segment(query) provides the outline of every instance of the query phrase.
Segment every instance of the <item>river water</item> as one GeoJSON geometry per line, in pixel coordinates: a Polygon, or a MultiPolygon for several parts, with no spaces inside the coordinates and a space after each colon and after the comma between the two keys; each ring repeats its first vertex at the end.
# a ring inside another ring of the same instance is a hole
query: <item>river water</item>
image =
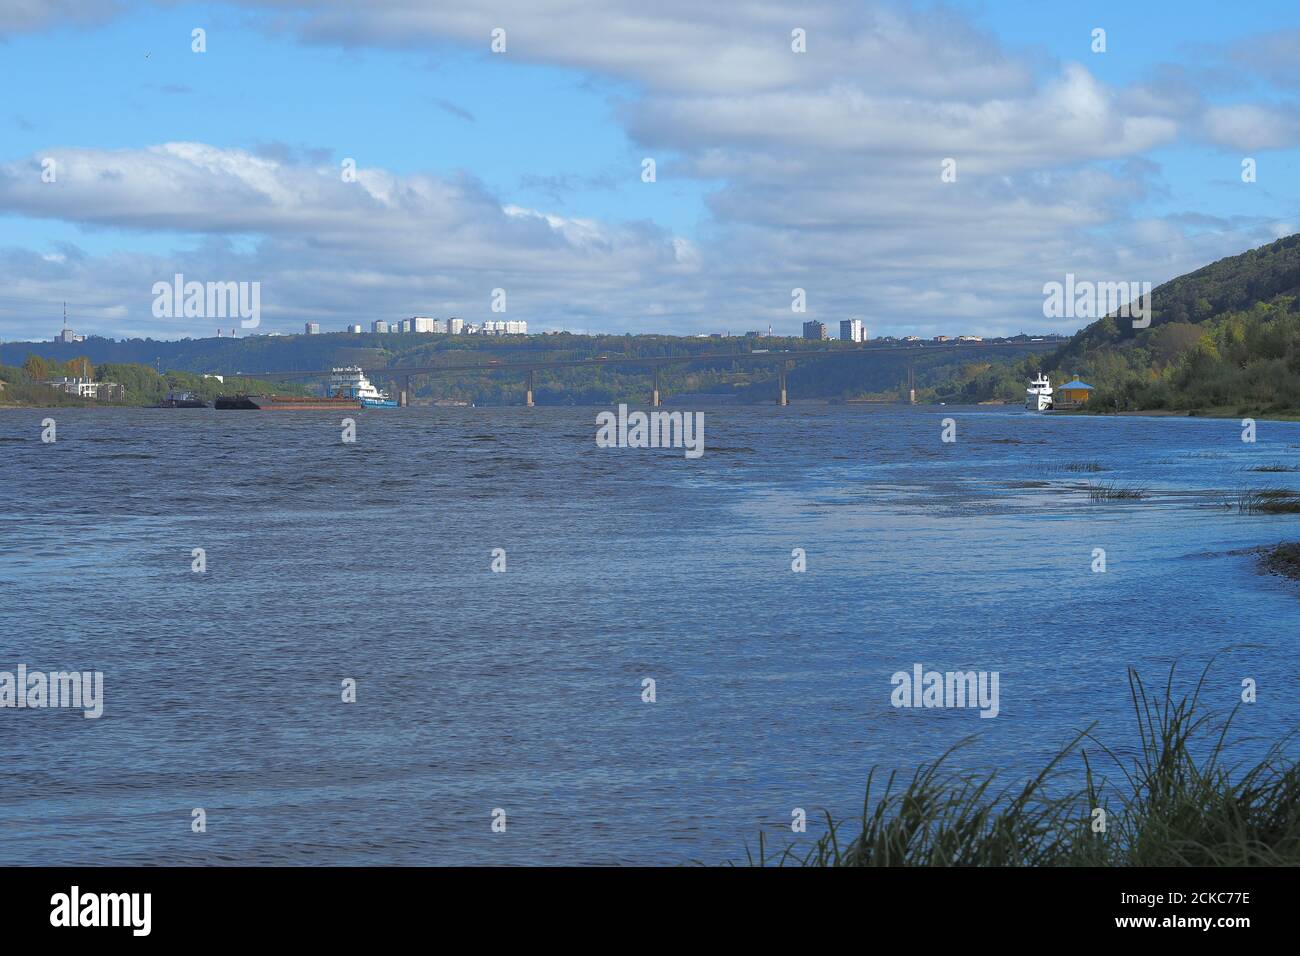
{"type": "Polygon", "coordinates": [[[1203,696],[1226,712],[1252,677],[1260,696],[1237,717],[1247,757],[1296,724],[1298,587],[1258,571],[1246,549],[1300,537],[1300,517],[1239,514],[1232,505],[1242,488],[1300,485],[1300,475],[1251,471],[1262,464],[1300,468],[1300,424],[1261,422],[1251,444],[1236,420],[1032,416],[1015,408],[705,407],[705,454],[696,460],[675,449],[596,448],[593,408],[408,409],[358,412],[356,442],[343,442],[337,415],[186,410],[0,410],[0,669],[102,671],[105,709],[98,720],[71,709],[0,709],[0,863],[426,864],[739,862],[762,829],[787,842],[792,808],[857,813],[869,768],[910,770],[972,734],[953,766],[1022,779],[1086,724],[1123,753],[1133,750],[1127,667],[1160,684],[1175,661],[1184,687],[1218,654],[1203,696]],[[999,711],[891,707],[891,675],[913,668],[998,672],[999,711]],[[1090,501],[1088,483],[1145,488],[1142,501],[1090,501]],[[45,417],[56,418],[57,442],[40,441],[45,417]],[[806,572],[792,572],[793,549],[806,553],[806,572]],[[206,833],[192,832],[194,809],[205,811],[206,833]],[[956,441],[942,442],[943,418],[953,419],[956,441]],[[505,572],[493,572],[493,549],[504,549],[505,572]],[[356,702],[342,701],[345,680],[356,681],[356,702]]]}

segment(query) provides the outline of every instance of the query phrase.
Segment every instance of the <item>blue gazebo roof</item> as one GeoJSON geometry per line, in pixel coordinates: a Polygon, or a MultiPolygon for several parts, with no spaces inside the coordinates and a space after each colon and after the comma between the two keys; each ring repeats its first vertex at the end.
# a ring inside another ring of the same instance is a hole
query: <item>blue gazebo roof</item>
{"type": "Polygon", "coordinates": [[[1060,389],[1075,389],[1092,390],[1093,387],[1077,379],[1059,386],[1060,389]]]}

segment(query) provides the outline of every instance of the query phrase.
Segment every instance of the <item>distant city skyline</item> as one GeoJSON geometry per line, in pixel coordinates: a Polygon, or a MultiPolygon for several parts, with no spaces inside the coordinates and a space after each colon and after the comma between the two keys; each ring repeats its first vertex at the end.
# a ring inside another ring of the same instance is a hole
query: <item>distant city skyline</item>
{"type": "Polygon", "coordinates": [[[1300,114],[1294,65],[1300,50],[1300,11],[1279,1],[1238,6],[1228,18],[1214,2],[1179,3],[1176,17],[1156,6],[1101,2],[1084,12],[1027,4],[826,3],[717,12],[676,0],[656,6],[657,33],[648,38],[642,6],[629,1],[460,4],[271,0],[176,4],[75,0],[54,6],[0,5],[0,59],[9,83],[0,153],[0,340],[48,339],[68,302],[69,324],[80,334],[168,339],[213,336],[230,321],[151,313],[151,288],[180,272],[200,282],[261,284],[260,332],[291,333],[419,316],[528,322],[530,331],[695,334],[762,328],[798,337],[804,322],[861,319],[873,336],[1071,333],[1090,319],[1044,316],[1042,286],[1071,273],[1086,281],[1159,282],[1299,230],[1300,114]],[[96,63],[94,83],[73,64],[96,63]]]}
{"type": "MultiPolygon", "coordinates": [[[[579,335],[634,334],[589,332],[581,330],[547,330],[543,332],[529,331],[527,320],[486,320],[481,323],[469,323],[454,317],[444,320],[427,317],[413,317],[397,321],[374,320],[369,327],[350,322],[339,328],[325,328],[318,322],[306,322],[301,330],[244,331],[218,328],[213,336],[183,336],[184,341],[206,338],[277,337],[296,335],[314,336],[336,334],[380,334],[384,335],[431,334],[481,336],[491,337],[503,335],[579,335]]],[[[805,321],[799,333],[752,330],[737,334],[729,331],[688,333],[642,333],[638,334],[717,339],[736,338],[799,338],[864,344],[872,341],[895,342],[982,342],[985,337],[967,334],[953,335],[941,334],[925,337],[914,335],[882,335],[873,337],[859,319],[841,320],[838,337],[831,335],[825,324],[815,320],[805,321]]],[[[88,336],[65,324],[49,341],[68,346],[86,343],[88,336]]],[[[1060,333],[1036,333],[1030,331],[990,337],[990,340],[1025,338],[1068,339],[1068,335],[1060,333]]],[[[48,340],[37,335],[28,339],[0,340],[0,344],[40,344],[48,340]]],[[[128,337],[96,336],[107,340],[126,341],[128,337]]]]}

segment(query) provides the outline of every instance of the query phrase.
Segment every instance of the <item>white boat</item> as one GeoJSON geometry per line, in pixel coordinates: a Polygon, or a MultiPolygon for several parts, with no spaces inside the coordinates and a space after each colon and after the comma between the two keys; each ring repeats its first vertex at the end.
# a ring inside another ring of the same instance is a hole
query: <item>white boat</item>
{"type": "Polygon", "coordinates": [[[393,408],[398,407],[398,403],[390,398],[387,392],[378,389],[367,379],[359,365],[331,369],[330,393],[336,395],[341,393],[347,397],[358,400],[363,407],[372,407],[393,408]]]}
{"type": "Polygon", "coordinates": [[[1053,390],[1049,379],[1045,374],[1040,372],[1031,382],[1026,391],[1026,407],[1032,411],[1043,412],[1051,409],[1053,404],[1053,390]]]}

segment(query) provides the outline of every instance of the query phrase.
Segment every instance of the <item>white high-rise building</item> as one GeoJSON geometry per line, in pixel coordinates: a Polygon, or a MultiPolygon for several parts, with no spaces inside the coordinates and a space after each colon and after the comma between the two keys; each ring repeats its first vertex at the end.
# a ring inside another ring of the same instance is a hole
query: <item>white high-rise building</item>
{"type": "Polygon", "coordinates": [[[360,334],[364,331],[362,325],[358,324],[350,324],[348,327],[348,331],[353,334],[360,334]]]}
{"type": "Polygon", "coordinates": [[[440,319],[433,319],[431,332],[442,334],[446,332],[446,323],[440,319]]]}
{"type": "Polygon", "coordinates": [[[410,319],[411,327],[410,331],[421,333],[430,333],[436,331],[434,318],[417,316],[410,319]]]}
{"type": "Polygon", "coordinates": [[[448,329],[447,330],[449,334],[463,334],[465,322],[460,318],[452,317],[447,320],[448,329]]]}
{"type": "Polygon", "coordinates": [[[486,334],[502,335],[509,334],[527,334],[527,322],[523,320],[484,320],[481,327],[481,333],[486,334]]]}
{"type": "Polygon", "coordinates": [[[319,323],[313,322],[305,322],[305,334],[310,335],[315,335],[320,334],[320,327],[319,323]]]}
{"type": "Polygon", "coordinates": [[[389,332],[389,323],[384,320],[374,320],[371,325],[371,331],[374,333],[378,333],[385,334],[389,332]]]}
{"type": "Polygon", "coordinates": [[[865,341],[866,337],[866,331],[861,320],[857,319],[850,319],[840,321],[840,340],[858,343],[865,341]]]}

